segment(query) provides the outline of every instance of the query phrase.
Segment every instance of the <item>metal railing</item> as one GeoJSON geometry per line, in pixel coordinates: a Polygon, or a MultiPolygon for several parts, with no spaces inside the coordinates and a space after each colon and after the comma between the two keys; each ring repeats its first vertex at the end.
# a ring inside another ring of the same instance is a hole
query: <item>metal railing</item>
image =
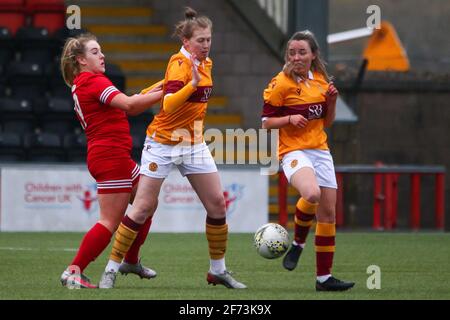
{"type": "MultiPolygon", "coordinates": [[[[369,174],[373,175],[373,229],[378,230],[390,230],[396,228],[397,224],[398,208],[398,179],[401,174],[410,176],[410,228],[413,230],[420,230],[421,210],[421,176],[426,175],[434,175],[435,179],[434,190],[434,207],[435,229],[443,230],[445,226],[445,174],[446,170],[444,166],[399,165],[386,165],[378,164],[376,165],[356,165],[336,166],[336,176],[338,184],[336,210],[336,225],[340,227],[345,225],[344,216],[344,176],[351,174],[369,174]]],[[[288,183],[283,172],[280,170],[278,185],[279,217],[279,223],[285,227],[288,220],[287,199],[288,183]]]]}

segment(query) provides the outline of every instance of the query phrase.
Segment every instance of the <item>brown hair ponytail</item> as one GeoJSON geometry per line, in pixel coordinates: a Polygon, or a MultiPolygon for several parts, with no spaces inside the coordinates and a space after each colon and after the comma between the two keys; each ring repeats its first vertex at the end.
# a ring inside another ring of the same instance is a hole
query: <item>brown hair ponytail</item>
{"type": "Polygon", "coordinates": [[[185,19],[178,22],[175,26],[175,30],[173,35],[178,37],[181,41],[184,39],[190,39],[192,36],[195,29],[199,28],[204,29],[209,27],[212,32],[212,22],[208,17],[204,16],[197,16],[197,12],[193,9],[189,7],[185,7],[185,19]]]}

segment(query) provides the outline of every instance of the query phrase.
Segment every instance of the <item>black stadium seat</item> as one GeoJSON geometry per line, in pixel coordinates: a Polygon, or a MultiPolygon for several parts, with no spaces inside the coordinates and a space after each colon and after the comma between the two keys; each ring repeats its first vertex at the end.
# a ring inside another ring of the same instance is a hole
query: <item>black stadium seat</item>
{"type": "Polygon", "coordinates": [[[68,134],[64,136],[64,147],[67,157],[68,162],[86,162],[87,146],[86,138],[84,133],[79,134],[68,134]]]}
{"type": "Polygon", "coordinates": [[[47,88],[47,82],[41,65],[35,63],[23,62],[12,62],[7,69],[7,73],[8,81],[11,87],[12,95],[19,98],[33,99],[45,95],[47,88]]]}
{"type": "Polygon", "coordinates": [[[18,134],[31,133],[35,131],[35,127],[34,123],[29,121],[30,120],[22,119],[14,119],[10,120],[4,120],[2,121],[3,131],[5,132],[18,133],[18,134]]]}
{"type": "Polygon", "coordinates": [[[64,28],[59,29],[55,32],[53,36],[57,40],[59,44],[58,45],[61,50],[62,50],[64,44],[66,39],[70,37],[75,37],[81,34],[89,32],[85,29],[69,29],[66,27],[62,27],[64,28]]]}
{"type": "Polygon", "coordinates": [[[0,162],[6,162],[25,161],[25,153],[23,147],[22,139],[20,134],[16,133],[6,132],[2,132],[4,133],[0,133],[0,162]]]}
{"type": "Polygon", "coordinates": [[[1,77],[0,79],[0,98],[5,96],[6,90],[6,86],[4,82],[3,83],[1,77]]]}
{"type": "Polygon", "coordinates": [[[47,107],[40,117],[40,126],[44,132],[49,132],[58,134],[62,136],[68,133],[73,133],[74,129],[78,127],[79,125],[77,118],[73,109],[73,101],[64,98],[52,97],[48,99],[47,107]]]}
{"type": "Polygon", "coordinates": [[[0,98],[0,107],[1,121],[4,131],[8,132],[25,133],[33,131],[35,126],[35,119],[32,108],[32,103],[28,100],[24,99],[6,98],[0,98]]]}
{"type": "Polygon", "coordinates": [[[49,118],[44,118],[44,119],[40,121],[40,128],[45,132],[56,134],[62,137],[66,134],[75,132],[75,126],[78,122],[67,120],[61,120],[52,118],[48,119],[49,118]]]}
{"type": "Polygon", "coordinates": [[[25,27],[21,27],[18,31],[15,38],[16,45],[20,53],[20,60],[24,62],[30,62],[39,64],[43,66],[51,62],[55,59],[55,44],[54,39],[50,37],[47,29],[43,28],[25,27]]]}
{"type": "Polygon", "coordinates": [[[4,74],[7,64],[12,60],[14,56],[14,52],[11,49],[5,48],[0,47],[0,76],[4,74]]]}
{"type": "Polygon", "coordinates": [[[57,135],[50,133],[46,133],[35,133],[26,135],[25,138],[24,144],[27,151],[27,159],[32,161],[43,162],[58,162],[65,161],[65,155],[64,151],[62,147],[61,138],[57,135]]]}
{"type": "Polygon", "coordinates": [[[9,29],[8,29],[4,27],[0,27],[0,76],[5,73],[6,65],[12,61],[15,57],[14,47],[11,33],[10,33],[9,29]]]}
{"type": "Polygon", "coordinates": [[[20,117],[23,114],[27,113],[31,114],[32,112],[32,106],[31,102],[26,99],[4,98],[0,98],[0,109],[3,117],[4,116],[8,114],[19,114],[20,117]]]}
{"type": "Polygon", "coordinates": [[[110,63],[106,63],[106,69],[105,74],[111,81],[120,91],[125,92],[125,77],[122,71],[119,66],[110,63]]]}
{"type": "Polygon", "coordinates": [[[65,83],[60,70],[60,63],[58,57],[57,62],[47,65],[45,70],[45,74],[48,80],[49,88],[51,96],[55,97],[64,98],[72,100],[71,90],[65,83]]]}
{"type": "Polygon", "coordinates": [[[2,119],[21,118],[33,119],[34,118],[33,114],[32,105],[30,101],[26,99],[6,98],[0,98],[0,111],[2,115],[2,119]]]}
{"type": "Polygon", "coordinates": [[[68,99],[56,97],[51,97],[48,101],[48,111],[51,112],[55,113],[62,117],[67,118],[74,119],[74,110],[73,103],[72,99],[68,99]]]}

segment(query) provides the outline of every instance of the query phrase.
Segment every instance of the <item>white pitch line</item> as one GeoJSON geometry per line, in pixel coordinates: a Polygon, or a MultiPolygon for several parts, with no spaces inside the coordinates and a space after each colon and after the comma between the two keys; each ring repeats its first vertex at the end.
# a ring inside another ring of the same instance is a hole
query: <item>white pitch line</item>
{"type": "Polygon", "coordinates": [[[50,248],[46,250],[51,251],[59,251],[74,252],[78,250],[79,249],[73,248],[50,248]]]}

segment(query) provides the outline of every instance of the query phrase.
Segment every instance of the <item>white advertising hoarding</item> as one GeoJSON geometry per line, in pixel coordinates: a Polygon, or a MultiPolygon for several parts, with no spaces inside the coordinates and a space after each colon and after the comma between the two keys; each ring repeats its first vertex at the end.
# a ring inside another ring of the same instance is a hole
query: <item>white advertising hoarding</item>
{"type": "MultiPolygon", "coordinates": [[[[230,232],[254,232],[261,225],[268,222],[268,176],[260,175],[259,170],[223,169],[219,171],[227,207],[227,221],[230,232]]],[[[203,232],[205,228],[205,224],[206,212],[202,204],[186,178],[183,178],[176,169],[168,177],[162,186],[159,198],[159,202],[152,226],[152,231],[171,232],[203,232]]]]}
{"type": "Polygon", "coordinates": [[[80,167],[31,167],[19,166],[21,167],[3,167],[1,171],[1,214],[0,227],[2,231],[86,231],[99,219],[99,212],[96,188],[96,184],[86,168],[80,167]]]}
{"type": "MultiPolygon", "coordinates": [[[[86,231],[95,224],[99,217],[99,209],[95,182],[84,166],[5,166],[1,168],[1,194],[0,231],[86,231]]],[[[261,225],[268,222],[268,177],[260,175],[259,169],[221,169],[219,171],[227,206],[227,221],[230,232],[253,232],[261,225]]],[[[187,180],[181,176],[178,170],[174,170],[163,184],[159,198],[159,206],[154,218],[151,229],[152,232],[204,232],[206,211],[187,180]]]]}

